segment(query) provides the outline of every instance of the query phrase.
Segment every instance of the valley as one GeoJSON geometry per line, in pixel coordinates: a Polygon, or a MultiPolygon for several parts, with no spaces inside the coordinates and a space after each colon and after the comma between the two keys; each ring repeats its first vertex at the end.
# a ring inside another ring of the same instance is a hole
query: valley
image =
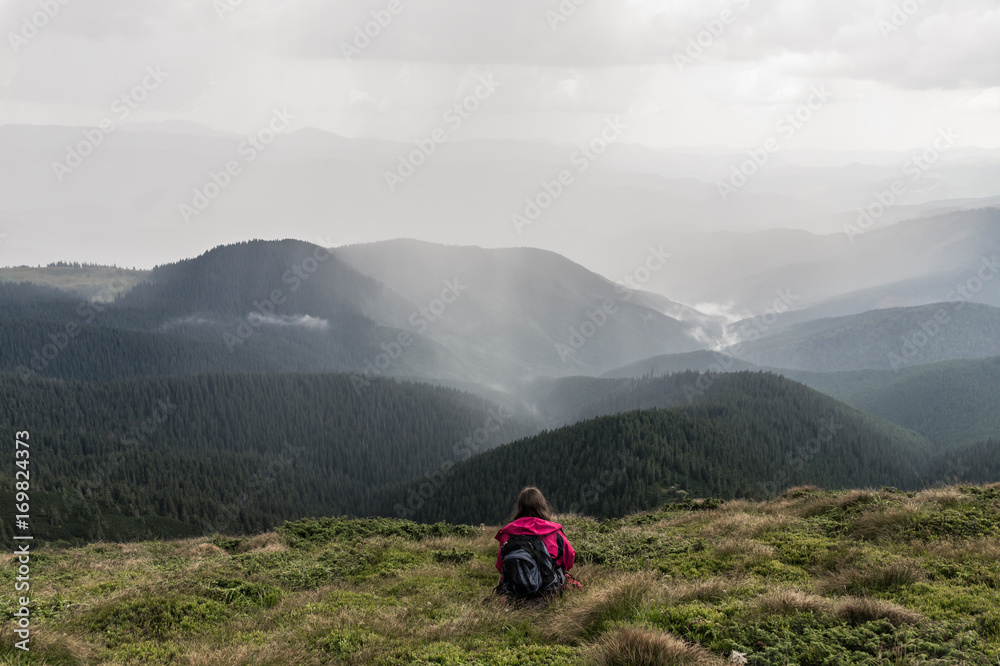
{"type": "MultiPolygon", "coordinates": [[[[836,488],[887,486],[912,491],[940,482],[992,482],[998,479],[1000,310],[986,302],[956,301],[889,307],[833,317],[790,288],[761,314],[742,320],[704,312],[625,282],[615,283],[551,252],[529,249],[490,250],[403,240],[335,248],[288,240],[243,242],[141,273],[92,266],[9,269],[0,285],[0,381],[6,422],[37,422],[52,453],[38,481],[41,538],[60,543],[259,532],[308,515],[392,516],[430,522],[500,521],[513,488],[536,484],[548,486],[554,506],[608,519],[653,509],[681,496],[767,499],[796,484],[836,488]],[[136,425],[161,408],[172,406],[162,424],[136,438],[136,425]],[[585,481],[620,467],[595,495],[585,481]],[[117,280],[114,296],[95,294],[96,283],[117,280]]],[[[951,234],[963,222],[976,244],[950,249],[952,266],[982,254],[984,211],[934,218],[951,234]]],[[[919,221],[879,230],[906,242],[919,221]]],[[[645,274],[654,275],[671,261],[656,249],[645,274]]],[[[993,284],[983,277],[976,295],[987,298],[993,284]]]]}

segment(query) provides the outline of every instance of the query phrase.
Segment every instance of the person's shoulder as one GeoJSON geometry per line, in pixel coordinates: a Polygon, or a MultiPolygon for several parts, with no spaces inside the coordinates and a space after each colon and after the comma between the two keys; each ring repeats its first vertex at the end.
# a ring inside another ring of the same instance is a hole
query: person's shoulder
{"type": "Polygon", "coordinates": [[[525,522],[521,523],[523,526],[531,529],[537,533],[549,533],[561,531],[563,526],[559,523],[553,521],[535,517],[520,519],[525,522]]]}

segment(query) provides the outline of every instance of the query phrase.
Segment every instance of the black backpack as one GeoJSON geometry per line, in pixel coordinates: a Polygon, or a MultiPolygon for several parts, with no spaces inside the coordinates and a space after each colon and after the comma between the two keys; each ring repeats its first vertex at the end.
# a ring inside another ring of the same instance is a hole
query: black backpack
{"type": "Polygon", "coordinates": [[[556,562],[562,558],[564,547],[564,541],[562,535],[556,532],[558,551],[556,558],[551,557],[541,538],[535,535],[512,535],[501,549],[502,579],[495,589],[495,593],[516,600],[532,600],[561,592],[565,579],[565,572],[556,562]]]}

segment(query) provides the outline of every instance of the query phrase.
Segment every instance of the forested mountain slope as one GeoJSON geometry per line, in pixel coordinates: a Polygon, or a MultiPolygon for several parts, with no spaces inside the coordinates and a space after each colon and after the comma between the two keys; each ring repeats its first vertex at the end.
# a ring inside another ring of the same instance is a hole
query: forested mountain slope
{"type": "Polygon", "coordinates": [[[885,370],[868,370],[833,373],[782,371],[788,376],[866,412],[925,435],[941,449],[953,449],[1000,436],[1000,357],[984,359],[955,360],[904,368],[897,371],[885,370]]]}
{"type": "Polygon", "coordinates": [[[604,373],[601,377],[612,378],[632,378],[648,376],[653,377],[687,371],[710,372],[718,373],[760,369],[757,365],[717,351],[702,350],[688,353],[662,355],[641,360],[604,373]]]}
{"type": "MultiPolygon", "coordinates": [[[[385,489],[436,469],[459,456],[467,445],[481,451],[536,431],[484,400],[458,391],[381,379],[359,384],[347,375],[217,375],[120,381],[100,384],[44,380],[23,381],[11,375],[0,375],[0,422],[31,432],[33,534],[40,539],[125,539],[219,531],[251,532],[265,529],[287,519],[312,515],[364,514],[376,511],[385,489]]],[[[2,473],[5,488],[12,488],[12,470],[2,473]]],[[[10,525],[2,525],[3,534],[9,536],[10,525]]]]}
{"type": "Polygon", "coordinates": [[[805,386],[776,375],[748,372],[716,376],[693,405],[666,410],[636,411],[593,419],[512,443],[477,456],[443,474],[409,484],[398,493],[392,508],[401,516],[426,521],[446,520],[500,522],[506,517],[518,490],[525,485],[539,485],[559,511],[576,511],[602,517],[619,516],[691,495],[727,498],[770,496],[789,486],[810,483],[826,487],[881,486],[916,487],[921,481],[929,455],[927,441],[917,435],[860,413],[805,386]]]}

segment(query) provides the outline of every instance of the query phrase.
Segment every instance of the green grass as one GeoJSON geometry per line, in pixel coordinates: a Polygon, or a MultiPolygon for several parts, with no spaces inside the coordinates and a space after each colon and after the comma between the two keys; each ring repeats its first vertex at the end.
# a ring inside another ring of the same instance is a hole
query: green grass
{"type": "MultiPolygon", "coordinates": [[[[516,609],[487,598],[496,580],[494,527],[422,525],[399,520],[308,519],[287,524],[276,532],[243,538],[222,537],[46,549],[33,556],[32,652],[14,650],[12,595],[0,599],[3,620],[0,663],[69,664],[508,664],[727,663],[733,650],[745,654],[749,664],[1000,664],[1000,486],[943,488],[908,494],[892,490],[837,492],[800,488],[771,501],[673,505],[659,511],[603,522],[573,515],[560,518],[579,555],[573,574],[585,584],[542,608],[516,609]]],[[[0,583],[13,586],[13,568],[8,554],[0,583]]]]}
{"type": "Polygon", "coordinates": [[[117,295],[125,293],[148,276],[149,271],[102,267],[75,268],[67,267],[2,267],[0,271],[0,282],[27,282],[49,286],[77,293],[82,298],[110,301],[117,295]]]}

